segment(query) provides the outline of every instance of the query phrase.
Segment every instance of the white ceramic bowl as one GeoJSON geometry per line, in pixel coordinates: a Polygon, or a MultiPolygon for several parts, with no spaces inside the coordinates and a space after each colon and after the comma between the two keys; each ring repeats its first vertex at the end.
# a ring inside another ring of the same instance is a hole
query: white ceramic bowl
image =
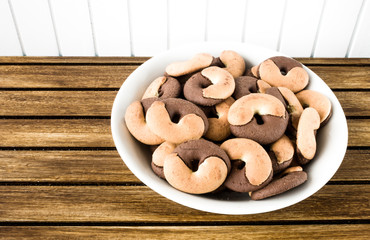
{"type": "Polygon", "coordinates": [[[179,48],[169,50],[153,57],[137,68],[126,80],[121,87],[114,101],[111,118],[111,127],[114,141],[121,158],[136,177],[153,190],[165,197],[175,202],[192,208],[213,213],[228,214],[253,214],[267,212],[283,208],[299,202],[314,194],[330,180],[340,166],[346,152],[348,136],[347,122],[342,108],[337,98],[324,81],[313,72],[305,67],[309,74],[310,78],[308,89],[312,89],[322,93],[330,99],[333,110],[332,117],[324,127],[318,131],[317,140],[317,154],[314,159],[305,169],[308,174],[308,180],[302,185],[288,192],[266,199],[258,201],[250,200],[248,194],[232,193],[224,193],[212,195],[193,195],[176,190],[165,181],[156,176],[151,169],[151,155],[147,148],[132,137],[125,125],[124,116],[126,109],[134,100],[140,100],[150,82],[163,74],[166,66],[170,63],[189,59],[194,55],[201,52],[207,52],[217,57],[224,50],[234,50],[244,57],[248,67],[255,65],[270,57],[284,54],[249,44],[221,42],[204,43],[189,45],[179,48]]]}

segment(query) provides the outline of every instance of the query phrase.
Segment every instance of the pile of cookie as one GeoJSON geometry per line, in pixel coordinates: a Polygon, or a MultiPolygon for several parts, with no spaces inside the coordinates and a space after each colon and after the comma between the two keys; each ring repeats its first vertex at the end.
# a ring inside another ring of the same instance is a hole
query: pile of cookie
{"type": "Polygon", "coordinates": [[[294,59],[282,56],[272,57],[251,68],[247,68],[243,57],[234,51],[224,50],[218,58],[203,52],[186,61],[170,63],[166,68],[163,76],[157,78],[149,85],[141,99],[130,104],[125,113],[126,126],[132,135],[139,141],[152,147],[152,169],[159,177],[164,179],[175,188],[187,193],[200,194],[230,191],[248,193],[253,200],[263,199],[282,193],[300,185],[307,180],[307,174],[302,167],[314,158],[316,151],[316,131],[329,120],[332,111],[329,99],[319,92],[305,89],[309,82],[309,75],[300,63],[294,59]]]}

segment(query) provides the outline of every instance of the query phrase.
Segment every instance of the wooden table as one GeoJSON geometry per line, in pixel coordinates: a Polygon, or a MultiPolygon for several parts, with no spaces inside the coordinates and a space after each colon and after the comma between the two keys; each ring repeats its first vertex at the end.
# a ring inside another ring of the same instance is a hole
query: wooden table
{"type": "Polygon", "coordinates": [[[183,239],[201,238],[240,239],[244,238],[263,239],[281,238],[288,239],[308,238],[349,239],[369,239],[370,235],[370,181],[370,59],[298,59],[318,74],[334,91],[343,106],[348,121],[349,133],[349,144],[345,158],[339,170],[329,183],[311,197],[291,207],[268,213],[254,215],[234,216],[211,214],[184,207],[161,196],[144,185],[128,170],[116,151],[110,132],[110,116],[112,104],[119,88],[129,74],[148,58],[72,58],[0,57],[0,239],[8,239],[26,237],[37,239],[41,236],[56,238],[86,237],[90,239],[127,238],[142,239],[146,238],[183,239]]]}

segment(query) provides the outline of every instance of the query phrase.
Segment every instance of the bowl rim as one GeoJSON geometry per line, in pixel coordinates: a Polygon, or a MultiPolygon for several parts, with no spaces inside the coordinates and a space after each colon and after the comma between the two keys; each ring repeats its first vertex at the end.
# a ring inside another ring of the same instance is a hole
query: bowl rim
{"type": "MultiPolygon", "coordinates": [[[[129,152],[128,147],[125,147],[125,141],[120,134],[123,122],[122,115],[122,104],[121,100],[125,98],[124,93],[133,83],[137,78],[141,77],[142,73],[146,71],[159,62],[163,65],[172,62],[175,58],[180,61],[188,59],[193,53],[216,51],[220,52],[227,49],[235,50],[244,49],[258,51],[261,53],[260,62],[268,56],[288,56],[282,53],[255,45],[246,43],[234,42],[204,42],[185,45],[167,50],[152,57],[142,64],[128,76],[120,88],[115,98],[112,109],[111,118],[111,130],[113,139],[117,150],[121,158],[129,169],[137,178],[154,191],[167,198],[182,205],[195,209],[212,213],[237,215],[248,214],[254,214],[268,212],[284,208],[297,203],[311,196],[323,187],[333,176],[341,165],[347,148],[348,140],[348,129],[346,120],[343,109],[335,95],[332,91],[321,78],[308,68],[302,64],[310,76],[310,82],[314,79],[319,79],[320,85],[325,84],[320,91],[330,92],[329,98],[335,108],[331,119],[327,124],[328,126],[335,116],[340,120],[341,134],[341,139],[337,141],[340,147],[336,152],[336,160],[334,165],[319,183],[315,182],[314,186],[310,186],[310,191],[303,191],[303,194],[289,195],[289,202],[283,202],[286,197],[281,201],[275,201],[271,198],[260,201],[255,201],[247,200],[250,202],[257,202],[254,207],[247,208],[242,205],[246,201],[245,197],[240,199],[237,197],[233,200],[225,202],[224,199],[217,199],[202,195],[195,195],[184,193],[172,187],[163,180],[157,177],[159,181],[153,181],[152,175],[146,171],[143,171],[138,167],[136,162],[130,160],[132,156],[129,152]],[[240,206],[240,208],[230,207],[230,203],[240,206]],[[274,204],[264,204],[270,202],[274,204]]],[[[250,60],[244,56],[247,63],[250,60]]],[[[153,79],[158,76],[153,76],[152,81],[153,79]]],[[[336,135],[334,130],[332,134],[336,135]]],[[[164,71],[163,67],[162,75],[164,71]]]]}

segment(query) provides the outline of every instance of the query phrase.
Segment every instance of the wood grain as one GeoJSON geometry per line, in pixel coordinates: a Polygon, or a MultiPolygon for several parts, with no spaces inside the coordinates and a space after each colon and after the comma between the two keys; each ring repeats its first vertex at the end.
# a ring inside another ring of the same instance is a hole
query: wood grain
{"type": "Polygon", "coordinates": [[[81,183],[85,182],[94,183],[141,183],[131,172],[122,161],[117,151],[0,151],[0,182],[41,182],[81,183]]]}
{"type": "MultiPolygon", "coordinates": [[[[120,88],[125,79],[139,66],[135,65],[0,65],[0,88],[120,88]]],[[[333,89],[370,89],[370,83],[369,79],[370,73],[370,66],[348,66],[344,72],[342,66],[336,66],[326,65],[320,66],[314,65],[309,67],[312,70],[317,74],[333,89]]]]}
{"type": "MultiPolygon", "coordinates": [[[[110,123],[110,119],[0,119],[0,147],[115,147],[111,136],[110,123]]],[[[347,119],[348,126],[349,138],[348,146],[357,146],[366,147],[370,146],[370,119],[347,119]]]]}
{"type": "Polygon", "coordinates": [[[29,147],[115,147],[111,136],[110,125],[110,119],[0,119],[0,132],[2,133],[0,136],[0,146],[29,147]]]}
{"type": "MultiPolygon", "coordinates": [[[[0,64],[82,64],[118,64],[122,65],[129,64],[135,64],[140,65],[151,57],[79,57],[43,57],[25,56],[27,57],[19,56],[0,56],[0,64]]],[[[312,65],[370,65],[370,58],[294,58],[307,66],[312,65]]]]}
{"type": "Polygon", "coordinates": [[[117,91],[0,91],[0,101],[3,106],[0,110],[0,115],[11,116],[105,116],[109,117],[111,113],[113,104],[117,91]]]}
{"type": "Polygon", "coordinates": [[[268,213],[251,215],[237,215],[233,216],[207,213],[189,208],[173,202],[161,196],[145,186],[13,186],[0,186],[0,207],[1,211],[0,222],[22,222],[26,221],[39,222],[112,222],[135,223],[141,222],[152,223],[174,223],[178,224],[189,222],[193,223],[200,222],[270,222],[304,220],[316,221],[327,220],[360,220],[370,219],[370,208],[368,198],[370,191],[370,185],[327,185],[306,200],[287,208],[268,213]]]}
{"type": "MultiPolygon", "coordinates": [[[[60,183],[67,184],[90,183],[126,183],[141,184],[141,182],[134,176],[121,159],[117,152],[112,150],[105,151],[21,151],[0,151],[0,182],[43,183],[60,183]]],[[[342,164],[337,172],[331,180],[334,183],[340,181],[370,181],[370,150],[347,150],[342,164]]]]}
{"type": "Polygon", "coordinates": [[[273,239],[282,237],[289,240],[304,239],[346,239],[367,240],[370,233],[368,225],[364,224],[348,224],[314,225],[306,224],[304,225],[280,225],[258,226],[249,225],[227,226],[0,226],[0,232],[1,234],[0,239],[24,238],[31,239],[40,239],[40,235],[48,239],[69,239],[73,238],[104,239],[152,239],[159,238],[164,240],[183,239],[183,240],[194,239],[194,235],[199,239],[221,239],[225,240],[246,239],[254,239],[258,240],[273,239]]]}
{"type": "Polygon", "coordinates": [[[328,86],[332,89],[370,89],[370,66],[356,66],[346,67],[344,71],[342,66],[310,66],[309,68],[325,81],[328,86]]]}
{"type": "MultiPolygon", "coordinates": [[[[0,115],[7,116],[110,116],[112,107],[117,91],[0,91],[0,101],[3,107],[0,110],[0,115]]],[[[347,117],[348,116],[370,116],[370,94],[367,92],[343,91],[335,91],[335,94],[340,102],[347,117]]]]}
{"type": "Polygon", "coordinates": [[[130,66],[108,65],[104,66],[88,65],[37,65],[0,65],[0,88],[119,88],[127,77],[138,67],[134,65],[130,66]]]}

